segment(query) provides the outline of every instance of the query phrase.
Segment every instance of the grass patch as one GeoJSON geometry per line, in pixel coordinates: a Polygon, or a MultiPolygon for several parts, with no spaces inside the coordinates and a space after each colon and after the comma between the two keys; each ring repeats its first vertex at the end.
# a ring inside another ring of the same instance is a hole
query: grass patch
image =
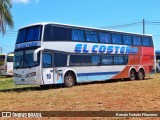
{"type": "Polygon", "coordinates": [[[8,111],[12,110],[17,111],[160,111],[160,74],[153,74],[155,75],[150,75],[145,78],[145,80],[137,80],[133,81],[125,80],[121,80],[113,82],[100,82],[81,84],[70,88],[50,89],[44,90],[39,87],[29,87],[30,85],[23,86],[19,85],[17,86],[13,84],[12,78],[0,78],[0,101],[1,111],[8,111]]]}
{"type": "Polygon", "coordinates": [[[12,89],[21,88],[33,87],[36,85],[15,85],[13,81],[13,78],[11,77],[0,77],[0,90],[8,90],[12,89]]]}

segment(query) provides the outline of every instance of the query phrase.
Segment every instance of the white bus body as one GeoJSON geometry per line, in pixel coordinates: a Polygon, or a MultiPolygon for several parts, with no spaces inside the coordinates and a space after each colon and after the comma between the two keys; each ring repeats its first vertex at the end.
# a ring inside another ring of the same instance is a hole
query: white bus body
{"type": "Polygon", "coordinates": [[[0,76],[13,76],[13,60],[14,54],[1,54],[0,57],[0,76]]]}
{"type": "Polygon", "coordinates": [[[43,85],[60,84],[64,84],[64,86],[72,86],[76,83],[88,82],[95,81],[101,81],[111,79],[125,78],[136,79],[144,79],[145,75],[149,73],[152,68],[154,64],[154,49],[152,41],[152,36],[114,31],[76,26],[59,24],[53,23],[40,23],[21,28],[19,31],[15,48],[14,75],[14,79],[15,84],[30,84],[43,85]],[[134,37],[136,42],[138,38],[143,40],[142,46],[135,42],[138,45],[133,45],[132,38],[134,41],[134,37]],[[112,39],[110,43],[105,42],[102,40],[109,40],[112,39]],[[132,43],[126,43],[124,39],[129,41],[132,43]],[[108,35],[112,35],[112,38],[108,37],[108,35]],[[146,54],[151,57],[145,57],[146,54]],[[114,43],[114,38],[115,40],[118,43],[114,43]],[[142,39],[146,39],[147,43],[142,39]],[[122,39],[120,43],[118,42],[122,39]]]}

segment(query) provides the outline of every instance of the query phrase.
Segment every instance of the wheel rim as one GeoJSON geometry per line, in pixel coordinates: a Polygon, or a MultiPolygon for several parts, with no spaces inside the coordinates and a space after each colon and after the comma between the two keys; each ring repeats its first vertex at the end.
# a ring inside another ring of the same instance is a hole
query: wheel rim
{"type": "Polygon", "coordinates": [[[130,79],[133,80],[135,79],[135,75],[134,71],[131,71],[130,74],[130,79]]]}
{"type": "Polygon", "coordinates": [[[140,70],[138,73],[139,79],[143,79],[143,74],[140,70]]]}
{"type": "Polygon", "coordinates": [[[70,75],[67,76],[65,81],[68,86],[72,86],[73,82],[73,77],[70,75]]]}

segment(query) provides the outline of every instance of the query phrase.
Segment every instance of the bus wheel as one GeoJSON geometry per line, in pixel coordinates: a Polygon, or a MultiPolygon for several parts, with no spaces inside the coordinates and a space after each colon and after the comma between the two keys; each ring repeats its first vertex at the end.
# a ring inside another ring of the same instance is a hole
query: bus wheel
{"type": "Polygon", "coordinates": [[[75,75],[71,72],[67,72],[64,78],[64,86],[67,87],[71,87],[75,85],[75,75]]]}
{"type": "Polygon", "coordinates": [[[138,72],[137,78],[139,79],[137,80],[143,80],[144,78],[144,70],[142,69],[141,68],[138,72]]]}
{"type": "Polygon", "coordinates": [[[130,71],[130,75],[129,79],[131,80],[135,80],[136,78],[136,73],[134,69],[133,69],[130,71]]]}

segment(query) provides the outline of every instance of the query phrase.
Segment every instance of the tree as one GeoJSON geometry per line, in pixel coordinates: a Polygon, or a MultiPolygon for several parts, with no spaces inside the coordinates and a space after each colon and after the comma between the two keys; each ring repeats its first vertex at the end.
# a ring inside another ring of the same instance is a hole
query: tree
{"type": "Polygon", "coordinates": [[[12,7],[12,1],[10,0],[0,0],[0,32],[1,34],[1,31],[3,36],[6,32],[6,26],[10,27],[8,28],[13,28],[14,26],[14,24],[12,16],[10,10],[12,7]]]}

